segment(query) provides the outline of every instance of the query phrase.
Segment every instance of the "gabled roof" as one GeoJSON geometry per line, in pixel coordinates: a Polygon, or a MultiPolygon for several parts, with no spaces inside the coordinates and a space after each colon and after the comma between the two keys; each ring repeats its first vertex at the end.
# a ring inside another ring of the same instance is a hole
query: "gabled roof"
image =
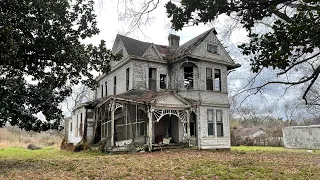
{"type": "Polygon", "coordinates": [[[118,34],[117,36],[121,39],[123,43],[125,48],[129,55],[142,56],[149,47],[150,47],[151,43],[141,41],[131,38],[118,34]]]}

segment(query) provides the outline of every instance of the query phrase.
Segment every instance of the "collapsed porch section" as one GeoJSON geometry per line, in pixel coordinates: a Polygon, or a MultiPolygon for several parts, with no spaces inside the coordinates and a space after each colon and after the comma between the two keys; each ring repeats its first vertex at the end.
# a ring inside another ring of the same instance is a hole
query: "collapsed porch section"
{"type": "Polygon", "coordinates": [[[154,147],[176,144],[185,144],[189,146],[195,143],[196,123],[196,117],[191,104],[173,92],[135,91],[129,91],[127,93],[110,97],[97,105],[94,112],[95,112],[94,117],[97,121],[97,128],[96,139],[100,139],[103,144],[106,151],[118,150],[121,151],[138,150],[147,149],[148,151],[152,151],[154,147]]]}

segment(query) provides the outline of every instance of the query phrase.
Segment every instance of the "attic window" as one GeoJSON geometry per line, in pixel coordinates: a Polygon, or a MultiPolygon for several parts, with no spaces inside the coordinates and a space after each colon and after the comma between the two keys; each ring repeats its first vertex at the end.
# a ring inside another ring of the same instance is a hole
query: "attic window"
{"type": "Polygon", "coordinates": [[[213,44],[209,43],[207,43],[207,52],[215,54],[218,54],[218,45],[213,44]]]}

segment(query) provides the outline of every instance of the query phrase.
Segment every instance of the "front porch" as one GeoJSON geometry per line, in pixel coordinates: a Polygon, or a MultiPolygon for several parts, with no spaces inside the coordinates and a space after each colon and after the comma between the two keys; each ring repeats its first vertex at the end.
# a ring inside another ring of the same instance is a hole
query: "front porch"
{"type": "Polygon", "coordinates": [[[185,146],[190,146],[192,142],[196,142],[196,138],[191,138],[191,133],[195,133],[195,112],[191,116],[192,107],[190,104],[182,103],[173,103],[168,100],[168,96],[172,95],[170,91],[162,94],[158,94],[154,96],[147,101],[141,101],[137,97],[135,100],[128,98],[111,97],[97,105],[94,116],[97,118],[97,128],[96,139],[100,139],[104,146],[104,151],[139,151],[144,149],[150,151],[167,147],[177,147],[183,144],[185,146]],[[163,100],[165,96],[165,102],[163,100]],[[190,122],[190,116],[192,119],[190,122]]]}

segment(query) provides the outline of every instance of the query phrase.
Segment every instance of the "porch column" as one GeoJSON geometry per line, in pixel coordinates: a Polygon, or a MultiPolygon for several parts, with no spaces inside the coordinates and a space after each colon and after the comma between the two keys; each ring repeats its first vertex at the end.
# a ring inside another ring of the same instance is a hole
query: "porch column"
{"type": "Polygon", "coordinates": [[[114,117],[115,109],[114,111],[115,106],[115,102],[116,101],[112,100],[111,109],[111,141],[110,139],[111,143],[111,147],[115,146],[114,145],[114,117]]]}
{"type": "Polygon", "coordinates": [[[187,118],[187,134],[188,144],[190,148],[190,110],[186,110],[187,118]]]}
{"type": "Polygon", "coordinates": [[[148,110],[148,117],[149,121],[148,126],[148,141],[149,149],[148,149],[150,153],[152,150],[152,135],[153,133],[152,122],[153,124],[152,119],[152,113],[149,107],[148,110]]]}

